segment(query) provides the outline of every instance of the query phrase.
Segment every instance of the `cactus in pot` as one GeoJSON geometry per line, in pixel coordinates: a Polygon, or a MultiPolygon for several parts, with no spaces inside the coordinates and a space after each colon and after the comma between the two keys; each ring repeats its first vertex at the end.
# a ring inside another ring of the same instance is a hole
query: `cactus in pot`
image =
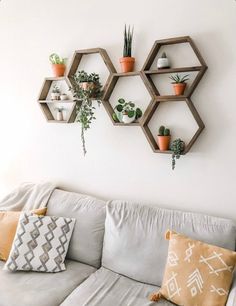
{"type": "Polygon", "coordinates": [[[164,126],[160,126],[158,136],[158,144],[160,151],[165,151],[169,149],[169,146],[171,137],[170,133],[170,129],[169,129],[164,126]]]}

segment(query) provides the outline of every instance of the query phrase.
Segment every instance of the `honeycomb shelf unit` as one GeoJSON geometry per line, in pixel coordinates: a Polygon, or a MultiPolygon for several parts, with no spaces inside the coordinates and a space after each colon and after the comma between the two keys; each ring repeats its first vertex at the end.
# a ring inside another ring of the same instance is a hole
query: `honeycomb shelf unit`
{"type": "Polygon", "coordinates": [[[69,89],[71,85],[69,79],[66,77],[47,77],[49,78],[45,78],[38,98],[38,104],[39,104],[46,119],[49,123],[72,123],[75,121],[76,115],[76,103],[72,100],[71,99],[67,100],[52,100],[48,99],[48,96],[52,86],[53,82],[59,82],[64,81],[68,87],[69,89]],[[53,114],[51,110],[50,109],[49,105],[59,104],[68,104],[66,103],[71,104],[71,108],[67,116],[67,120],[65,120],[59,121],[55,119],[53,114]]]}
{"type": "Polygon", "coordinates": [[[75,121],[76,117],[76,103],[72,100],[60,101],[56,101],[56,103],[72,103],[72,109],[67,120],[61,121],[56,121],[49,107],[50,103],[55,103],[47,98],[50,91],[51,86],[54,81],[65,81],[70,88],[74,73],[76,73],[83,57],[93,54],[99,54],[105,65],[109,73],[103,87],[103,92],[102,103],[113,125],[118,126],[136,126],[141,128],[154,153],[172,154],[171,150],[165,151],[160,151],[157,143],[148,125],[155,112],[158,112],[160,103],[173,102],[185,103],[190,111],[197,126],[197,130],[186,145],[183,154],[188,153],[204,128],[204,124],[193,103],[191,97],[206,71],[207,66],[203,58],[193,40],[188,36],[165,39],[155,41],[153,46],[145,61],[141,70],[127,73],[123,73],[117,72],[105,49],[101,48],[96,48],[80,50],[76,50],[67,73],[65,77],[57,78],[45,78],[38,100],[38,102],[48,122],[59,123],[71,123],[75,121]],[[142,118],[135,122],[128,124],[114,121],[113,117],[114,109],[109,101],[119,79],[127,77],[139,77],[144,85],[150,96],[150,103],[144,111],[142,118]],[[200,64],[193,66],[179,67],[163,69],[152,69],[153,64],[162,46],[185,44],[189,45],[194,53],[200,64]],[[197,73],[184,96],[168,95],[161,95],[152,78],[154,76],[176,73],[182,73],[186,72],[197,73]]]}

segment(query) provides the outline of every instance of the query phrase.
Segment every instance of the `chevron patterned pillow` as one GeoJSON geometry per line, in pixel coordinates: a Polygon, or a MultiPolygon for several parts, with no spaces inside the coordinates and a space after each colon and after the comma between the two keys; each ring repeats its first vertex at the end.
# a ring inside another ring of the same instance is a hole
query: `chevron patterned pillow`
{"type": "Polygon", "coordinates": [[[17,270],[45,272],[59,272],[65,270],[65,266],[64,262],[75,223],[75,219],[61,217],[47,216],[38,216],[23,212],[21,213],[16,233],[9,257],[4,267],[4,270],[15,271],[17,270]]]}
{"type": "Polygon", "coordinates": [[[159,292],[152,295],[151,300],[154,301],[159,301],[162,297],[178,305],[192,305],[223,306],[226,304],[227,298],[231,284],[236,261],[236,252],[191,239],[185,236],[169,230],[166,234],[166,239],[170,240],[167,261],[162,286],[159,292]]]}

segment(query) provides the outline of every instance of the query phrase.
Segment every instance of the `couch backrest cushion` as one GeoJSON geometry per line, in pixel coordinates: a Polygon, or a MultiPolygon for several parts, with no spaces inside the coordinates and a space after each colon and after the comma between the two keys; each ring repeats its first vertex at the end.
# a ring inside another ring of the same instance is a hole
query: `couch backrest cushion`
{"type": "Polygon", "coordinates": [[[105,208],[106,203],[102,201],[89,196],[71,192],[68,192],[56,189],[52,194],[49,200],[48,205],[47,215],[54,216],[59,216],[75,218],[76,222],[72,236],[67,256],[67,258],[91,265],[98,268],[101,263],[102,248],[103,244],[105,216],[106,213],[105,208]]]}
{"type": "Polygon", "coordinates": [[[168,249],[168,241],[165,240],[165,232],[170,229],[186,235],[194,239],[201,240],[208,243],[233,250],[235,249],[236,230],[234,222],[230,220],[193,213],[170,210],[147,206],[143,206],[135,204],[119,201],[111,201],[107,206],[107,212],[105,226],[105,231],[102,262],[102,265],[106,268],[141,282],[161,286],[166,260],[168,249]]]}

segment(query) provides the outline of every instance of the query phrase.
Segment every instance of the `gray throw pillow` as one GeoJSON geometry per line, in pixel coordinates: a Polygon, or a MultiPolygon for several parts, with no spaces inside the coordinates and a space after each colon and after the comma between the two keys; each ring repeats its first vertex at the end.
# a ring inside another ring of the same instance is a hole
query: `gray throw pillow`
{"type": "Polygon", "coordinates": [[[4,267],[4,270],[14,271],[19,270],[45,272],[59,272],[65,270],[65,266],[64,262],[75,223],[75,219],[69,218],[49,216],[38,216],[23,212],[20,217],[16,233],[9,257],[4,267]]]}

